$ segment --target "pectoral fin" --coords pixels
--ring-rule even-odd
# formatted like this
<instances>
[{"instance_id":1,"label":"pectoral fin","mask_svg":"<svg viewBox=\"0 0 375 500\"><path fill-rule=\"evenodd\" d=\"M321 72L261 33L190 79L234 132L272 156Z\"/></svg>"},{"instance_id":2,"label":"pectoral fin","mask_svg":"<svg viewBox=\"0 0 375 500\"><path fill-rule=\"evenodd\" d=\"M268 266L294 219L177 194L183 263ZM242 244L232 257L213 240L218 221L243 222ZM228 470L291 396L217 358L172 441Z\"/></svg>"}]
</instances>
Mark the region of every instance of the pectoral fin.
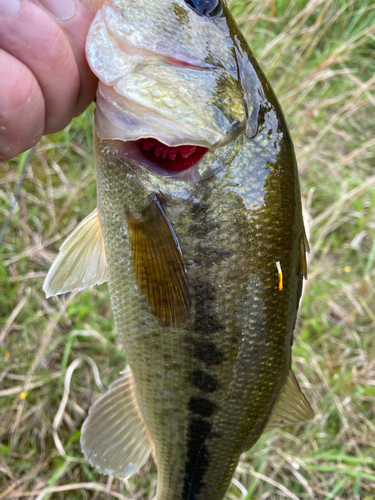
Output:
<instances>
[{"instance_id":1,"label":"pectoral fin","mask_svg":"<svg viewBox=\"0 0 375 500\"><path fill-rule=\"evenodd\" d=\"M106 392L96 400L89 412L88 416L83 425L81 435L81 446L86 459L102 473L124 479L134 474L147 460L152 448L152 441L149 433L144 423L136 400L131 370L128 366L123 375L111 384Z\"/></svg>"},{"instance_id":2,"label":"pectoral fin","mask_svg":"<svg viewBox=\"0 0 375 500\"><path fill-rule=\"evenodd\" d=\"M139 220L127 212L130 248L134 272L138 289L145 297L151 309L162 324L168 326L178 326L186 319L191 307L191 302L186 271L183 262L179 243L172 227L159 202L154 198Z\"/></svg>"},{"instance_id":3,"label":"pectoral fin","mask_svg":"<svg viewBox=\"0 0 375 500\"><path fill-rule=\"evenodd\" d=\"M264 431L265 432L288 425L294 425L299 422L303 422L312 419L314 415L310 405L301 390L294 374L290 368L286 382L276 405Z\"/></svg>"},{"instance_id":4,"label":"pectoral fin","mask_svg":"<svg viewBox=\"0 0 375 500\"><path fill-rule=\"evenodd\" d=\"M43 289L48 297L72 291L76 289L81 290L87 287L102 283L106 280L106 260L104 240L102 229L97 208L92 213L83 220L64 242L60 249L59 253L51 267L44 282Z\"/></svg>"}]
</instances>

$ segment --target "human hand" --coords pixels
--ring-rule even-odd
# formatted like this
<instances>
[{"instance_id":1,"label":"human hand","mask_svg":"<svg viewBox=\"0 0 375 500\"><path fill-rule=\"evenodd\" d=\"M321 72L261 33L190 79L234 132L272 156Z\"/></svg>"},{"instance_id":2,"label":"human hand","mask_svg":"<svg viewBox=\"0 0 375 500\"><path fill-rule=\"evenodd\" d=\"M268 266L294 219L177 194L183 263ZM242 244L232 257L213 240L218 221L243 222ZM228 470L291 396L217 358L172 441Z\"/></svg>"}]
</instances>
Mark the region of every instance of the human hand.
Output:
<instances>
[{"instance_id":1,"label":"human hand","mask_svg":"<svg viewBox=\"0 0 375 500\"><path fill-rule=\"evenodd\" d=\"M95 97L97 80L87 64L85 53L85 45L86 37L93 15L77 0L0 0L0 161L5 161L34 146L40 139L43 134L50 134L61 130L68 125L72 118L82 113Z\"/></svg>"}]
</instances>

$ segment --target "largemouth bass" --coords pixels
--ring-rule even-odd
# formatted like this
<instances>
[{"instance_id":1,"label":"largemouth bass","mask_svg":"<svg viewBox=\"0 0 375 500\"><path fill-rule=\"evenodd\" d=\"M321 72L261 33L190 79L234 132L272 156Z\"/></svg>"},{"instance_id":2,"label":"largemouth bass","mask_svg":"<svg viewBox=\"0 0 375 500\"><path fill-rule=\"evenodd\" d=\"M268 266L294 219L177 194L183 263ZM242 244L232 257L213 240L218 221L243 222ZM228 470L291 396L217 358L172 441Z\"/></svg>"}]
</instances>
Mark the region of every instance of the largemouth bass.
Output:
<instances>
[{"instance_id":1,"label":"largemouth bass","mask_svg":"<svg viewBox=\"0 0 375 500\"><path fill-rule=\"evenodd\" d=\"M87 39L87 58L99 81L94 139L98 190L98 209L81 223L64 244L47 277L44 288L48 296L90 286L107 280L116 324L129 366L94 404L83 426L81 442L86 459L102 473L125 478L138 471L154 448L158 469L157 500L219 500L224 497L241 454L251 448L263 432L276 427L310 419L313 415L291 369L291 349L308 248L302 217L298 175L293 146L279 103L223 0L112 0L87 2L97 12Z\"/></svg>"}]
</instances>

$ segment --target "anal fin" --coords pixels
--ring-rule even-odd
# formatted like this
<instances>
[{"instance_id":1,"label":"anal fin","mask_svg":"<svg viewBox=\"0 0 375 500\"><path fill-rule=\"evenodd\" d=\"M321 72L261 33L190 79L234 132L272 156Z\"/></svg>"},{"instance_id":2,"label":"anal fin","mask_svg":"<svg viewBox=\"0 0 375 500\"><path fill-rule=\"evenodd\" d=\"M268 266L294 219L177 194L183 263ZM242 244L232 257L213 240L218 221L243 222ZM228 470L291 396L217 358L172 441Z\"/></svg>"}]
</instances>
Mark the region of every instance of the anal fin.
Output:
<instances>
[{"instance_id":1,"label":"anal fin","mask_svg":"<svg viewBox=\"0 0 375 500\"><path fill-rule=\"evenodd\" d=\"M124 479L134 474L147 460L153 446L151 437L144 423L135 395L131 370L128 366L122 375L110 385L106 393L99 397L90 409L89 414L83 425L81 435L81 447L86 459L103 474L110 475Z\"/></svg>"},{"instance_id":2,"label":"anal fin","mask_svg":"<svg viewBox=\"0 0 375 500\"><path fill-rule=\"evenodd\" d=\"M314 416L312 409L301 389L292 370L290 369L285 383L280 396L274 408L270 418L263 432L267 432L273 429L282 427L288 425L294 425L299 422L303 422L312 419Z\"/></svg>"}]
</instances>

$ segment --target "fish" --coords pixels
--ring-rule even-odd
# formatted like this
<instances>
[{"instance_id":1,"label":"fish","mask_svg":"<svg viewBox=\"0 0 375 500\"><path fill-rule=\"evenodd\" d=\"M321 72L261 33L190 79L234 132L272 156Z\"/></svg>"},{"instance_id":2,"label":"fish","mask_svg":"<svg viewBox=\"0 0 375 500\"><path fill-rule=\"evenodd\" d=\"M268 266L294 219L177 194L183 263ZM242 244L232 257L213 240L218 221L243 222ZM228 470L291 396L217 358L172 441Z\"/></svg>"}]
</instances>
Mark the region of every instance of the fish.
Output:
<instances>
[{"instance_id":1,"label":"fish","mask_svg":"<svg viewBox=\"0 0 375 500\"><path fill-rule=\"evenodd\" d=\"M87 461L101 473L124 479L138 471L153 452L158 466L156 500L219 500L224 497L242 453L248 451L265 431L313 419L313 412L291 368L293 336L304 277L308 247L302 215L298 173L293 144L278 99L223 0L97 0L90 5L96 14L87 37L86 55L90 65L99 80L96 104L94 138L98 207L84 219L63 244L44 282L47 297L85 288L107 281L115 322L128 365L93 405L82 427L81 446Z\"/></svg>"}]
</instances>

